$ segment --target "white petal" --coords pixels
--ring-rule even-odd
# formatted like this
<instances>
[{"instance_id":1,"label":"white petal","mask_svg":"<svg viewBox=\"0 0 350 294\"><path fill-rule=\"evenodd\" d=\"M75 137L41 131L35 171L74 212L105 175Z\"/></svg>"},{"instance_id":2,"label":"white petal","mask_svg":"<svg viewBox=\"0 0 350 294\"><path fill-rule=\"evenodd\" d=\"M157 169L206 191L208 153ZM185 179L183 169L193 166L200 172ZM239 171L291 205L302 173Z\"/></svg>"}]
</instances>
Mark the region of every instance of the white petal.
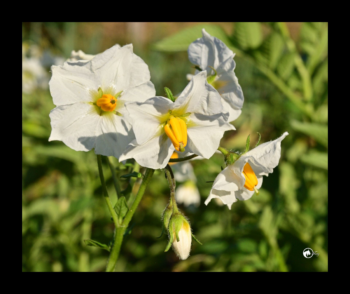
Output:
<instances>
[{"instance_id":1,"label":"white petal","mask_svg":"<svg viewBox=\"0 0 350 294\"><path fill-rule=\"evenodd\" d=\"M207 70L208 74L212 73L211 72L210 65L216 69L219 65L227 60L232 60L235 54L220 40L216 38L211 36L203 29L202 31L203 37L198 39L189 45L188 52L190 62L194 64L199 66L202 70Z\"/></svg>"},{"instance_id":2,"label":"white petal","mask_svg":"<svg viewBox=\"0 0 350 294\"><path fill-rule=\"evenodd\" d=\"M169 160L175 149L169 138L164 134L164 135L156 137L141 145L136 145L136 141L129 145L125 151L120 158L120 161L130 158L133 158L142 166L154 169L159 169L164 168L167 164Z\"/></svg>"},{"instance_id":3,"label":"white petal","mask_svg":"<svg viewBox=\"0 0 350 294\"><path fill-rule=\"evenodd\" d=\"M235 197L240 200L247 200L251 198L255 192L254 190L252 191L249 190L244 187L243 188L237 191L235 191ZM256 187L256 189L260 189L261 185L262 186L263 179L262 175L261 177L257 177L258 183Z\"/></svg>"},{"instance_id":4,"label":"white petal","mask_svg":"<svg viewBox=\"0 0 350 294\"><path fill-rule=\"evenodd\" d=\"M131 126L124 118L114 114L107 116L102 116L100 127L98 130L99 135L97 136L95 146L95 153L107 156L113 156L117 158L124 152L127 147L135 138L134 134L131 129Z\"/></svg>"},{"instance_id":5,"label":"white petal","mask_svg":"<svg viewBox=\"0 0 350 294\"><path fill-rule=\"evenodd\" d=\"M180 162L173 165L172 164L172 169L174 173L175 180L181 182L183 182L189 180L196 182L197 180L195 174L194 174L192 165L188 162Z\"/></svg>"},{"instance_id":6,"label":"white petal","mask_svg":"<svg viewBox=\"0 0 350 294\"><path fill-rule=\"evenodd\" d=\"M225 101L235 110L239 110L243 107L244 99L243 92L241 87L238 82L238 80L233 71L232 71L219 76L218 77L217 81L226 83L226 84L218 89L217 90Z\"/></svg>"},{"instance_id":7,"label":"white petal","mask_svg":"<svg viewBox=\"0 0 350 294\"><path fill-rule=\"evenodd\" d=\"M191 80L176 100L171 109L176 110L181 109L183 113L192 112L204 114L209 115L217 114L222 112L221 98L219 94L212 86L207 83L206 72L202 71L193 77Z\"/></svg>"},{"instance_id":8,"label":"white petal","mask_svg":"<svg viewBox=\"0 0 350 294\"><path fill-rule=\"evenodd\" d=\"M71 65L66 62L61 66L51 66L52 75L51 79L49 83L51 95L52 95L55 106L71 104L78 102L86 101L87 102L92 101L92 98L90 94L90 89L98 89L98 82L93 74L87 67L78 65Z\"/></svg>"},{"instance_id":9,"label":"white petal","mask_svg":"<svg viewBox=\"0 0 350 294\"><path fill-rule=\"evenodd\" d=\"M126 102L143 102L150 98L155 96L155 90L154 85L151 81L147 81L139 85L131 87L126 90L122 93L121 99Z\"/></svg>"},{"instance_id":10,"label":"white petal","mask_svg":"<svg viewBox=\"0 0 350 294\"><path fill-rule=\"evenodd\" d=\"M288 132L285 132L278 138L276 140L264 143L242 155L235 163L235 166L238 161L243 161L247 158L250 158L251 166L256 174L257 176L268 175L268 173L272 173L274 168L277 166L281 155L281 142L288 134Z\"/></svg>"},{"instance_id":11,"label":"white petal","mask_svg":"<svg viewBox=\"0 0 350 294\"><path fill-rule=\"evenodd\" d=\"M205 202L205 205L209 205L208 204L211 200L212 199L216 198L220 199L223 203L223 204L227 205L230 210L232 205L232 204L237 201L234 192L219 190L212 189L208 197Z\"/></svg>"},{"instance_id":12,"label":"white petal","mask_svg":"<svg viewBox=\"0 0 350 294\"><path fill-rule=\"evenodd\" d=\"M101 87L104 89L114 85L117 92L128 89L130 80L131 72L131 68L133 56L133 49L131 44L120 47L116 45L106 50L102 53L97 55L89 62L84 65L85 67L89 67L91 71L96 75L96 79L100 82Z\"/></svg>"},{"instance_id":13,"label":"white petal","mask_svg":"<svg viewBox=\"0 0 350 294\"><path fill-rule=\"evenodd\" d=\"M136 139L138 145L142 144L148 141L152 138L157 134L159 135L164 133L161 127L161 123L160 117L168 112L169 109L173 103L170 99L158 96L147 100L143 103L126 103L125 106L128 112Z\"/></svg>"},{"instance_id":14,"label":"white petal","mask_svg":"<svg viewBox=\"0 0 350 294\"><path fill-rule=\"evenodd\" d=\"M232 191L236 191L240 188L238 188L238 183L240 180L230 167L230 165L223 170L219 173L214 182L212 188L216 190L222 190L231 192Z\"/></svg>"},{"instance_id":15,"label":"white petal","mask_svg":"<svg viewBox=\"0 0 350 294\"><path fill-rule=\"evenodd\" d=\"M101 122L101 117L96 112L93 106L87 103L82 102L73 104L60 106L53 109L50 113L52 132L49 141L56 140L62 141L69 147L77 151L88 151L95 147L96 135L98 129Z\"/></svg>"},{"instance_id":16,"label":"white petal","mask_svg":"<svg viewBox=\"0 0 350 294\"><path fill-rule=\"evenodd\" d=\"M198 114L193 114L188 118L196 125L192 127L188 127L188 142L186 147L186 151L194 153L198 155L202 156L207 159L211 157L215 152L220 145L220 141L225 131L235 129L232 125L226 122L222 117L222 115L206 116Z\"/></svg>"}]
</instances>

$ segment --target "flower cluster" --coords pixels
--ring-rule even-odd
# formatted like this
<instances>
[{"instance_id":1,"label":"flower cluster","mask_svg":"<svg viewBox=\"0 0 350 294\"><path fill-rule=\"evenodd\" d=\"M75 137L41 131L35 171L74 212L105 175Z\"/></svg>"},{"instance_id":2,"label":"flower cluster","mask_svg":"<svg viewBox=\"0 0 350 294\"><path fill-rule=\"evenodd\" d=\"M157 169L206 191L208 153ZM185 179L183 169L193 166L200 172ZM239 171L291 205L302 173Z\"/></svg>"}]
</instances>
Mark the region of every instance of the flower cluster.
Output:
<instances>
[{"instance_id":1,"label":"flower cluster","mask_svg":"<svg viewBox=\"0 0 350 294\"><path fill-rule=\"evenodd\" d=\"M55 107L50 114L52 130L49 141L60 140L75 151L88 151L93 149L97 155L113 156L120 160L133 159L141 166L151 169L163 169L167 167L170 159L192 154L204 159L209 159L219 149L220 141L226 131L235 130L231 122L238 118L242 111L244 96L235 73L234 53L220 40L210 35L203 28L201 37L189 45L188 51L189 61L197 67L195 74L189 76L189 83L176 98L166 87L167 97L156 96L154 85L150 80L150 73L147 65L139 56L135 55L131 44L123 46L116 45L100 54L92 55L73 51L71 57L61 66L52 66L52 77L49 84ZM231 209L231 205L237 200L248 200L261 186L263 176L271 172L278 163L281 150L281 142L288 133L286 131L282 136L274 141L263 144L241 155L227 151L222 153L226 156L227 166L216 178L205 204L209 203L211 199L218 198ZM199 191L192 188L196 178L190 173L190 178L179 181L191 181L171 194L173 198L165 213L164 224L170 239L168 247L172 246L181 259L186 259L190 251L192 235L189 223L177 209L175 199L179 202L199 204L200 198ZM190 194L197 200L189 200ZM175 180L173 179L173 188L175 191Z\"/></svg>"}]
</instances>

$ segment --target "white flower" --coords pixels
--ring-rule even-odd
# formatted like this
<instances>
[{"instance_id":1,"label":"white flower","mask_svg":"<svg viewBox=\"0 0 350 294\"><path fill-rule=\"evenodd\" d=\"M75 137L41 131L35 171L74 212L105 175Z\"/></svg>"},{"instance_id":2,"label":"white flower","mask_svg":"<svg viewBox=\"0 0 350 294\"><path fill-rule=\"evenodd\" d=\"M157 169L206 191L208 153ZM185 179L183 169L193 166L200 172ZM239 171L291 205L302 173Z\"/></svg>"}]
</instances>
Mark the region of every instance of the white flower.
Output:
<instances>
[{"instance_id":1,"label":"white flower","mask_svg":"<svg viewBox=\"0 0 350 294\"><path fill-rule=\"evenodd\" d=\"M132 122L132 126L136 139L129 146L119 160L124 160L130 158L134 158L139 164L146 167L155 169L164 168L168 162L175 149L182 152L189 152L197 154L206 158L210 158L216 150L225 131L234 129L234 127L225 121L221 113L222 107L220 102L221 98L215 89L206 82L206 72L204 71L195 76L174 102L167 98L158 96L150 99L143 103L128 103L126 107L130 115Z\"/></svg>"},{"instance_id":2,"label":"white flower","mask_svg":"<svg viewBox=\"0 0 350 294\"><path fill-rule=\"evenodd\" d=\"M119 157L126 147L134 138L130 125L126 119L127 112L125 108L125 102L142 102L155 95L154 85L150 81L150 74L147 64L139 57L133 53L132 44L121 47L116 45L86 62L66 62L61 66L52 66L52 77L49 84L54 103L57 107L52 110L50 114L52 130L49 141L56 140L62 141L71 148L77 151L87 151L95 148L95 154Z\"/></svg>"},{"instance_id":3,"label":"white flower","mask_svg":"<svg viewBox=\"0 0 350 294\"><path fill-rule=\"evenodd\" d=\"M48 87L48 83L49 77L47 73L40 60L41 52L38 46L34 45L29 46L27 43L23 43L22 46L22 88L23 92L28 93L28 94L38 88L45 89Z\"/></svg>"},{"instance_id":4,"label":"white flower","mask_svg":"<svg viewBox=\"0 0 350 294\"><path fill-rule=\"evenodd\" d=\"M177 255L181 260L183 260L187 259L190 253L191 247L192 237L190 225L184 217L182 217L182 224L181 228L178 233L179 240L178 242L176 237L175 230L174 228L173 230L173 240L174 240L172 244L173 249ZM170 221L170 225L172 225L171 223Z\"/></svg>"},{"instance_id":5,"label":"white flower","mask_svg":"<svg viewBox=\"0 0 350 294\"><path fill-rule=\"evenodd\" d=\"M231 205L238 200L246 200L252 197L252 195L262 186L263 177L273 172L273 168L277 167L281 153L281 141L289 134L286 132L276 140L264 143L242 155L241 157L231 165L229 165L216 177L209 195L205 202L206 206L212 198L220 198L231 210Z\"/></svg>"},{"instance_id":6,"label":"white flower","mask_svg":"<svg viewBox=\"0 0 350 294\"><path fill-rule=\"evenodd\" d=\"M217 75L212 84L218 91L222 97L223 110L224 112L228 111L227 118L228 121L234 121L241 113L241 109L243 105L244 99L243 93L236 76L234 72L235 66L235 62L233 58L235 54L220 40L210 35L202 28L202 37L191 43L188 49L188 54L190 62L199 66L202 70L206 70L208 75L214 75L216 70ZM190 78L189 74L187 77Z\"/></svg>"},{"instance_id":7,"label":"white flower","mask_svg":"<svg viewBox=\"0 0 350 294\"><path fill-rule=\"evenodd\" d=\"M175 192L175 198L177 203L182 203L186 206L188 206L192 204L196 206L199 206L200 202L200 195L198 189L193 181L186 181L186 182L178 187Z\"/></svg>"}]
</instances>

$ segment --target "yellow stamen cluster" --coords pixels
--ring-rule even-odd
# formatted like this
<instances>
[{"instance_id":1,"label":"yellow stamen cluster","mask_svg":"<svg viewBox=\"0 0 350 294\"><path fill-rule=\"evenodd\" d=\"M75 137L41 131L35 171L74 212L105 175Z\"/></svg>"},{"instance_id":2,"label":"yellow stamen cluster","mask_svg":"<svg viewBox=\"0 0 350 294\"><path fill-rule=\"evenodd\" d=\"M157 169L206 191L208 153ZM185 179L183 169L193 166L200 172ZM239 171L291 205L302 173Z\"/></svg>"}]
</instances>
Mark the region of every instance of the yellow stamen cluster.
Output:
<instances>
[{"instance_id":1,"label":"yellow stamen cluster","mask_svg":"<svg viewBox=\"0 0 350 294\"><path fill-rule=\"evenodd\" d=\"M245 178L245 182L244 187L252 192L254 189L257 194L259 193L257 189L255 188L258 183L257 177L256 176L253 170L249 164L250 163L246 163L243 170L243 174Z\"/></svg>"},{"instance_id":2,"label":"yellow stamen cluster","mask_svg":"<svg viewBox=\"0 0 350 294\"><path fill-rule=\"evenodd\" d=\"M185 121L177 117L171 116L167 123L165 124L164 128L165 134L169 137L175 148L178 151L184 152L184 148L187 144L187 127Z\"/></svg>"},{"instance_id":3,"label":"yellow stamen cluster","mask_svg":"<svg viewBox=\"0 0 350 294\"><path fill-rule=\"evenodd\" d=\"M102 109L103 111L107 111L111 112L111 111L115 110L116 106L117 99L113 96L110 94L103 94L101 98L100 98L96 101L96 105Z\"/></svg>"}]
</instances>

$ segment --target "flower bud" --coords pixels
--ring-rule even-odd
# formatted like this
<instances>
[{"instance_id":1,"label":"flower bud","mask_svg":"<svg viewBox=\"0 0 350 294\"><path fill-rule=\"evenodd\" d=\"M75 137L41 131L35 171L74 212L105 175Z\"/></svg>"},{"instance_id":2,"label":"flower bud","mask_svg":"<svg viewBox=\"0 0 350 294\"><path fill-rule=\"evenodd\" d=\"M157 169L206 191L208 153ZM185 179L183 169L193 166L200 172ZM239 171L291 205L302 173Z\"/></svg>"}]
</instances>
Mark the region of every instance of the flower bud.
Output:
<instances>
[{"instance_id":1,"label":"flower bud","mask_svg":"<svg viewBox=\"0 0 350 294\"><path fill-rule=\"evenodd\" d=\"M190 253L191 247L192 238L191 229L188 221L180 214L175 214L171 219L169 225L169 234L173 234L170 237L173 241L172 245L173 249L179 258L183 260L187 259Z\"/></svg>"}]
</instances>

